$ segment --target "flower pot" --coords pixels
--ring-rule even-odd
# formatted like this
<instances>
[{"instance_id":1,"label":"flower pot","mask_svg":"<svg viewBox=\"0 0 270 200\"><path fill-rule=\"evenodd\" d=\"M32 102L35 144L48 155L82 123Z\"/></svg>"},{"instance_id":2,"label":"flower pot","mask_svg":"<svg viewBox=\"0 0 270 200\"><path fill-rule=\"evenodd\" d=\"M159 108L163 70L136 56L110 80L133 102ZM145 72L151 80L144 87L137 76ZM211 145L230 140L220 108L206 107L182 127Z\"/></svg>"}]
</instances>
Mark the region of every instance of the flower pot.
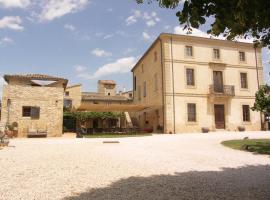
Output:
<instances>
[{"instance_id":1,"label":"flower pot","mask_svg":"<svg viewBox=\"0 0 270 200\"><path fill-rule=\"evenodd\" d=\"M209 132L209 128L205 127L202 127L202 133L208 133Z\"/></svg>"},{"instance_id":2,"label":"flower pot","mask_svg":"<svg viewBox=\"0 0 270 200\"><path fill-rule=\"evenodd\" d=\"M238 126L238 131L240 132L244 132L245 131L245 127L242 126Z\"/></svg>"}]
</instances>

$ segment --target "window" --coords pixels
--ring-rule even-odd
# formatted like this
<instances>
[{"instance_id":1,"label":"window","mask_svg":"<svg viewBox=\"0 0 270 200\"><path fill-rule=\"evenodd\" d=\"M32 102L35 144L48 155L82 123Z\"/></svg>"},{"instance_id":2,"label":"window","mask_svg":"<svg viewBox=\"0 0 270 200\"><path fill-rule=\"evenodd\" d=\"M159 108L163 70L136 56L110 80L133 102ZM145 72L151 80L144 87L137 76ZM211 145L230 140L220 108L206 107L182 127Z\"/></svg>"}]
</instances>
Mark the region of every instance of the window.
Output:
<instances>
[{"instance_id":1,"label":"window","mask_svg":"<svg viewBox=\"0 0 270 200\"><path fill-rule=\"evenodd\" d=\"M146 89L147 91L146 86L146 81L144 81L143 90L143 96L146 97L147 93L147 92Z\"/></svg>"},{"instance_id":2,"label":"window","mask_svg":"<svg viewBox=\"0 0 270 200\"><path fill-rule=\"evenodd\" d=\"M69 91L66 91L65 94L65 96L69 96Z\"/></svg>"},{"instance_id":3,"label":"window","mask_svg":"<svg viewBox=\"0 0 270 200\"><path fill-rule=\"evenodd\" d=\"M193 47L191 46L186 46L185 51L186 56L192 57L193 55Z\"/></svg>"},{"instance_id":4,"label":"window","mask_svg":"<svg viewBox=\"0 0 270 200\"><path fill-rule=\"evenodd\" d=\"M64 107L67 108L72 108L72 100L68 99L64 99Z\"/></svg>"},{"instance_id":5,"label":"window","mask_svg":"<svg viewBox=\"0 0 270 200\"><path fill-rule=\"evenodd\" d=\"M246 60L245 56L245 52L241 51L239 53L239 59L241 62L245 62Z\"/></svg>"},{"instance_id":6,"label":"window","mask_svg":"<svg viewBox=\"0 0 270 200\"><path fill-rule=\"evenodd\" d=\"M194 86L195 85L194 74L194 69L188 68L186 70L186 84L189 86Z\"/></svg>"},{"instance_id":7,"label":"window","mask_svg":"<svg viewBox=\"0 0 270 200\"><path fill-rule=\"evenodd\" d=\"M141 100L141 86L139 84L138 89L138 100Z\"/></svg>"},{"instance_id":8,"label":"window","mask_svg":"<svg viewBox=\"0 0 270 200\"><path fill-rule=\"evenodd\" d=\"M247 73L240 73L241 84L241 88L247 89L248 87L247 77Z\"/></svg>"},{"instance_id":9,"label":"window","mask_svg":"<svg viewBox=\"0 0 270 200\"><path fill-rule=\"evenodd\" d=\"M25 107L27 106L23 107L23 115L21 116L26 117L30 117L31 115L31 107Z\"/></svg>"},{"instance_id":10,"label":"window","mask_svg":"<svg viewBox=\"0 0 270 200\"><path fill-rule=\"evenodd\" d=\"M154 75L154 90L157 91L158 89L158 78L156 72Z\"/></svg>"},{"instance_id":11,"label":"window","mask_svg":"<svg viewBox=\"0 0 270 200\"><path fill-rule=\"evenodd\" d=\"M134 76L134 91L136 91L136 86L137 88L136 81L136 76Z\"/></svg>"},{"instance_id":12,"label":"window","mask_svg":"<svg viewBox=\"0 0 270 200\"><path fill-rule=\"evenodd\" d=\"M112 94L108 93L108 97L109 96Z\"/></svg>"},{"instance_id":13,"label":"window","mask_svg":"<svg viewBox=\"0 0 270 200\"><path fill-rule=\"evenodd\" d=\"M158 61L157 60L157 52L155 50L154 55L154 62Z\"/></svg>"},{"instance_id":14,"label":"window","mask_svg":"<svg viewBox=\"0 0 270 200\"><path fill-rule=\"evenodd\" d=\"M192 103L188 103L187 105L188 109L188 122L196 122L196 104Z\"/></svg>"},{"instance_id":15,"label":"window","mask_svg":"<svg viewBox=\"0 0 270 200\"><path fill-rule=\"evenodd\" d=\"M218 59L216 60L220 59L220 50L218 49L213 49L213 51L214 59Z\"/></svg>"},{"instance_id":16,"label":"window","mask_svg":"<svg viewBox=\"0 0 270 200\"><path fill-rule=\"evenodd\" d=\"M22 109L22 116L25 117L31 117L31 119L39 119L40 115L40 109L41 108L37 107L23 106Z\"/></svg>"},{"instance_id":17,"label":"window","mask_svg":"<svg viewBox=\"0 0 270 200\"><path fill-rule=\"evenodd\" d=\"M243 115L243 121L246 122L250 122L250 109L249 105L242 105Z\"/></svg>"}]
</instances>

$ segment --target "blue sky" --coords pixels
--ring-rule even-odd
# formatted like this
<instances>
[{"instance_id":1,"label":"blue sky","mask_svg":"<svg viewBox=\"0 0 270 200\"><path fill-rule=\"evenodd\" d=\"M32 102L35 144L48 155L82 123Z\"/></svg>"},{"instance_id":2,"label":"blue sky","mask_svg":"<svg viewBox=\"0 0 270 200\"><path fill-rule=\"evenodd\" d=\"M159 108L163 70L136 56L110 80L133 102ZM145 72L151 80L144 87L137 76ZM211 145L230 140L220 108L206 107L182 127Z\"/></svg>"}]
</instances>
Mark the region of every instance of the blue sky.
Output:
<instances>
[{"instance_id":1,"label":"blue sky","mask_svg":"<svg viewBox=\"0 0 270 200\"><path fill-rule=\"evenodd\" d=\"M117 81L119 90L132 88L132 76L130 70L138 59L161 32L174 32L178 24L177 18L175 16L175 10L160 9L156 4L148 5L137 5L135 0L119 0L115 1L101 0L0 0L0 75L6 74L23 73L41 73L68 78L71 84L82 83L84 91L95 91L97 86L97 80L102 79L113 79ZM268 50L264 48L263 59L265 69L266 79L270 68L268 64L270 54ZM207 25L199 29L206 31ZM3 83L0 79L0 88Z\"/></svg>"}]
</instances>

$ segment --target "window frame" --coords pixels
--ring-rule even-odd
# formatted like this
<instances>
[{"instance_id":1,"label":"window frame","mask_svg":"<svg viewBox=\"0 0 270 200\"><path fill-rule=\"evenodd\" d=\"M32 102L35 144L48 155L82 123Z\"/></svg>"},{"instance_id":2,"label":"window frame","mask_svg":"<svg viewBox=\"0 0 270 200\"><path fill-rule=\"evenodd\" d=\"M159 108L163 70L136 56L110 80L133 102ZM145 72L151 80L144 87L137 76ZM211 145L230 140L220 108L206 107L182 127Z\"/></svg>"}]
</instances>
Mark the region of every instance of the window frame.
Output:
<instances>
[{"instance_id":1,"label":"window frame","mask_svg":"<svg viewBox=\"0 0 270 200\"><path fill-rule=\"evenodd\" d=\"M147 95L147 85L145 80L143 83L143 97L146 97Z\"/></svg>"},{"instance_id":2,"label":"window frame","mask_svg":"<svg viewBox=\"0 0 270 200\"><path fill-rule=\"evenodd\" d=\"M239 61L243 63L247 62L246 61L246 55L245 51L241 51L237 52L239 53ZM241 56L242 54L243 56L244 57Z\"/></svg>"},{"instance_id":3,"label":"window frame","mask_svg":"<svg viewBox=\"0 0 270 200\"><path fill-rule=\"evenodd\" d=\"M251 121L250 109L250 105L246 104L242 104L242 121L245 123L250 123ZM247 113L244 111L249 111Z\"/></svg>"},{"instance_id":4,"label":"window frame","mask_svg":"<svg viewBox=\"0 0 270 200\"><path fill-rule=\"evenodd\" d=\"M213 48L213 56L214 60L220 60L221 58L220 49L218 48ZM219 54L216 54L216 50L218 53ZM218 57L215 56L218 55Z\"/></svg>"},{"instance_id":5,"label":"window frame","mask_svg":"<svg viewBox=\"0 0 270 200\"><path fill-rule=\"evenodd\" d=\"M190 123L196 123L197 121L197 107L196 103L187 103L187 122ZM193 108L189 106L194 106ZM190 110L191 108L195 110Z\"/></svg>"},{"instance_id":6,"label":"window frame","mask_svg":"<svg viewBox=\"0 0 270 200\"><path fill-rule=\"evenodd\" d=\"M30 118L32 120L39 120L40 118L40 107L36 106L22 106L22 117L25 118ZM27 111L26 113L25 109L29 109L28 113ZM27 115L24 114L27 113Z\"/></svg>"},{"instance_id":7,"label":"window frame","mask_svg":"<svg viewBox=\"0 0 270 200\"><path fill-rule=\"evenodd\" d=\"M186 86L189 87L195 87L196 86L195 75L195 69L191 67L186 67L185 70L186 74L185 72L186 80ZM192 71L192 79L190 84L189 79L190 77L188 75L188 71Z\"/></svg>"},{"instance_id":8,"label":"window frame","mask_svg":"<svg viewBox=\"0 0 270 200\"><path fill-rule=\"evenodd\" d=\"M248 73L246 72L240 72L240 88L244 90L247 90L249 86L248 81ZM242 82L243 84L242 79L243 81L242 77L243 79L242 75L245 75L245 81L244 86L245 86L247 87L243 87L243 85Z\"/></svg>"},{"instance_id":9,"label":"window frame","mask_svg":"<svg viewBox=\"0 0 270 200\"><path fill-rule=\"evenodd\" d=\"M194 56L194 51L193 46L189 45L185 45L185 56L191 58ZM189 53L188 49L192 49L191 50ZM187 54L190 53L191 53L191 55Z\"/></svg>"}]
</instances>

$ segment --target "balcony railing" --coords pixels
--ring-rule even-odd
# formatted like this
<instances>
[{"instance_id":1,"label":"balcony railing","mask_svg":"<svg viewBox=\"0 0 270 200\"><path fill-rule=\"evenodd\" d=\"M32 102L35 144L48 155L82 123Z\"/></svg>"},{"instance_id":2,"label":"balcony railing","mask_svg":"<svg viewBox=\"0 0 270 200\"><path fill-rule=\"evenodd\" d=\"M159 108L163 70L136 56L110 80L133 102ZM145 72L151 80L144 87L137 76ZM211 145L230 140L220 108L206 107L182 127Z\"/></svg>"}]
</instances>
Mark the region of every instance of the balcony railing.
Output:
<instances>
[{"instance_id":1,"label":"balcony railing","mask_svg":"<svg viewBox=\"0 0 270 200\"><path fill-rule=\"evenodd\" d=\"M210 95L219 96L235 96L235 87L231 85L210 85L209 89Z\"/></svg>"}]
</instances>

